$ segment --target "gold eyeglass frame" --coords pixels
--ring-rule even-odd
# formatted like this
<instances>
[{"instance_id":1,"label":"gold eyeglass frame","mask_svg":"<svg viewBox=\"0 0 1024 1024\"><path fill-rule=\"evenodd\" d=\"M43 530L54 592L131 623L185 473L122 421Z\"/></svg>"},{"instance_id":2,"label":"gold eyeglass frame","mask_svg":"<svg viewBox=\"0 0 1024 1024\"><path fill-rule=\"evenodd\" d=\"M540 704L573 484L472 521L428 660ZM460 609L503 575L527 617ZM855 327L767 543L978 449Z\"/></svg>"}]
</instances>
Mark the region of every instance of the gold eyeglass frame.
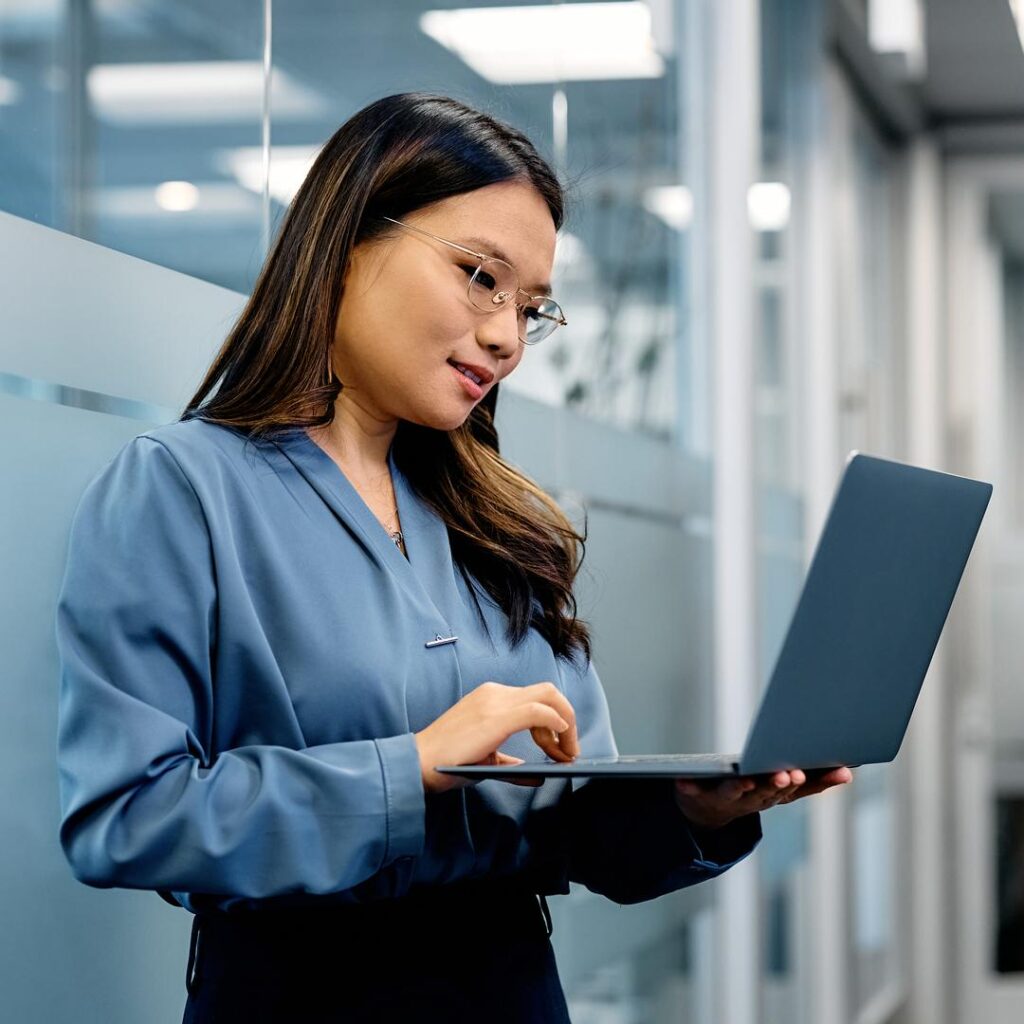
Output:
<instances>
[{"instance_id":1,"label":"gold eyeglass frame","mask_svg":"<svg viewBox=\"0 0 1024 1024\"><path fill-rule=\"evenodd\" d=\"M495 312L507 304L510 298L522 292L531 301L541 299L548 300L556 306L560 315L556 317L538 311L537 315L555 323L556 327L568 325L561 307L551 295L531 295L519 286L519 274L513 266L498 257L475 251L418 227L384 215L383 219L406 229L431 238L474 257L481 261L481 265L477 267L469 281L467 288L467 296L474 308L484 313ZM507 267L512 274L517 286L515 292L500 292L493 300L496 307L492 310L481 309L472 299L472 287L482 267L483 261L499 263ZM522 343L528 345L536 344L551 336L553 330L542 338L532 342L520 337ZM522 315L526 304L513 301L518 314Z\"/></svg>"}]
</instances>

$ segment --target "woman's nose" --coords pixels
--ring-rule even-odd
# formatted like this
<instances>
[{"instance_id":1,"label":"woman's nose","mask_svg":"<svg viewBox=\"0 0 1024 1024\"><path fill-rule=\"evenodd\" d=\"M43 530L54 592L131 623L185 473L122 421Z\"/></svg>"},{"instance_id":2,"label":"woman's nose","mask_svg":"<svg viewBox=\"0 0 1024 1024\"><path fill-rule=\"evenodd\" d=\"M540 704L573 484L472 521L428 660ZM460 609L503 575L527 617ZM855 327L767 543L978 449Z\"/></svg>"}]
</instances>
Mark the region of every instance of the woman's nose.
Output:
<instances>
[{"instance_id":1,"label":"woman's nose","mask_svg":"<svg viewBox=\"0 0 1024 1024\"><path fill-rule=\"evenodd\" d=\"M478 324L476 333L477 341L502 358L509 358L516 353L521 344L518 335L518 312L513 303L511 301L495 312L482 316Z\"/></svg>"}]
</instances>

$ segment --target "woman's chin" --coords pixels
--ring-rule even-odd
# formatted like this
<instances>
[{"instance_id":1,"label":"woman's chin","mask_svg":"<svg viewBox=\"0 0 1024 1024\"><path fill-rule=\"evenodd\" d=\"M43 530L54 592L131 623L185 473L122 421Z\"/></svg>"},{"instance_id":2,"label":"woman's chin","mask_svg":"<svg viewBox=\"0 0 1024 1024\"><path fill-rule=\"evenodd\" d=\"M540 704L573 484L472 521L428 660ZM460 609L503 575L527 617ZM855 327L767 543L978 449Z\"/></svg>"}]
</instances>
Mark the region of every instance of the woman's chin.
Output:
<instances>
[{"instance_id":1,"label":"woman's chin","mask_svg":"<svg viewBox=\"0 0 1024 1024\"><path fill-rule=\"evenodd\" d=\"M462 426L468 418L472 411L474 406L467 403L460 409L447 409L442 411L435 409L421 415L408 415L403 418L422 426L441 431L449 432Z\"/></svg>"}]
</instances>

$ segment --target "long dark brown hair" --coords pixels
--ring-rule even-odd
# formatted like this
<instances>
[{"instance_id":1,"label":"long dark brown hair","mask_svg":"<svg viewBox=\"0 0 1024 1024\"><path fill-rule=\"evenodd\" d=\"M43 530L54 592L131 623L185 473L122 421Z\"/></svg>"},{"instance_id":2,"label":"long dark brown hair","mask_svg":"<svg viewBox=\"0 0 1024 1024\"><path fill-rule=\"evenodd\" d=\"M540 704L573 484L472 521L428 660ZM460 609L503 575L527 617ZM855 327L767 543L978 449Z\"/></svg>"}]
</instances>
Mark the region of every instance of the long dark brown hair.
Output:
<instances>
[{"instance_id":1,"label":"long dark brown hair","mask_svg":"<svg viewBox=\"0 0 1024 1024\"><path fill-rule=\"evenodd\" d=\"M395 230L382 216L397 218L446 198L501 182L520 181L532 185L547 203L557 231L563 223L565 193L554 171L522 132L449 96L419 91L386 96L360 109L328 139L288 208L249 299L180 419L199 418L240 430L252 441L272 440L279 431L326 425L334 420L334 401L344 385L335 376L328 384L326 371L350 253L357 244L386 236ZM508 615L507 639L516 647L534 626L561 658L592 654L588 625L577 617L573 585L585 552L586 530L580 535L555 502L538 485L501 457L494 417L499 384L495 384L460 426L448 432L401 420L391 448L396 463L416 492L446 523L454 559L479 609L474 578ZM200 406L219 381L217 392Z\"/></svg>"}]
</instances>

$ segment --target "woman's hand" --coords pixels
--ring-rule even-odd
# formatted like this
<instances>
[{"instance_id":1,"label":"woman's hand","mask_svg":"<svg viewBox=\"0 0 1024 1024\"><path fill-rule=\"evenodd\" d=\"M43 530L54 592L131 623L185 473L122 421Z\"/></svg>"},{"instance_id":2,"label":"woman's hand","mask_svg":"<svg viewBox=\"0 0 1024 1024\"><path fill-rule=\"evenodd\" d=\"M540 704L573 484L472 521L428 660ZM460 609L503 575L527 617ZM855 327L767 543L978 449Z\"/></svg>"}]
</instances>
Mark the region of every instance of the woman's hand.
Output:
<instances>
[{"instance_id":1,"label":"woman's hand","mask_svg":"<svg viewBox=\"0 0 1024 1024\"><path fill-rule=\"evenodd\" d=\"M488 681L475 688L423 730L414 734L419 752L425 790L431 793L471 785L474 780L436 772L433 766L440 764L506 765L523 763L523 759L509 756L497 749L514 733L528 728L536 744L550 757L558 761L570 761L579 754L575 712L567 698L552 682L546 681L526 686L514 686ZM506 779L520 785L538 786L543 779Z\"/></svg>"},{"instance_id":2,"label":"woman's hand","mask_svg":"<svg viewBox=\"0 0 1024 1024\"><path fill-rule=\"evenodd\" d=\"M850 768L842 767L825 771L809 779L804 771L797 769L776 772L772 775L754 776L722 780L703 780L691 778L676 778L674 795L678 806L687 819L701 827L712 829L721 827L741 816L766 809L780 803L788 803L852 781L853 774Z\"/></svg>"}]
</instances>

